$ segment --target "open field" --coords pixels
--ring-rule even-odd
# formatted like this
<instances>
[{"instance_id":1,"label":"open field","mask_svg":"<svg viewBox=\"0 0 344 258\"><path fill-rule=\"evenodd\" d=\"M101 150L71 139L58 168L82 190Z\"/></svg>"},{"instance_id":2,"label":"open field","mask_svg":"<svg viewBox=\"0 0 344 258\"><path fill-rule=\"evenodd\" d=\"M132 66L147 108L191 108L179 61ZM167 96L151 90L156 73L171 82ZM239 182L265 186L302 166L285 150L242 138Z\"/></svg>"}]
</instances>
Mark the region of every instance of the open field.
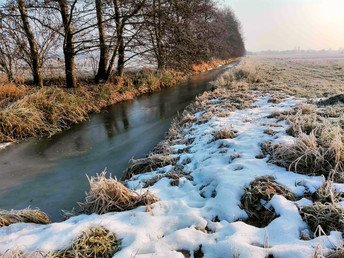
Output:
<instances>
[{"instance_id":1,"label":"open field","mask_svg":"<svg viewBox=\"0 0 344 258\"><path fill-rule=\"evenodd\" d=\"M90 191L78 208L65 214L69 219L63 222L45 225L23 224L8 224L0 229L0 253L19 253L21 258L33 251L47 257L79 252L80 243L88 243L82 249L86 257L94 257L98 246L96 241L84 240L84 232L100 232L99 237L107 251L106 255L120 257L331 257L342 257L344 250L343 229L344 213L344 136L343 101L340 94L344 92L344 62L340 60L314 60L282 58L249 57L232 71L227 72L213 84L214 90L199 96L173 123L165 139L145 158L131 161L120 182L104 173L90 180Z\"/></svg>"}]
</instances>

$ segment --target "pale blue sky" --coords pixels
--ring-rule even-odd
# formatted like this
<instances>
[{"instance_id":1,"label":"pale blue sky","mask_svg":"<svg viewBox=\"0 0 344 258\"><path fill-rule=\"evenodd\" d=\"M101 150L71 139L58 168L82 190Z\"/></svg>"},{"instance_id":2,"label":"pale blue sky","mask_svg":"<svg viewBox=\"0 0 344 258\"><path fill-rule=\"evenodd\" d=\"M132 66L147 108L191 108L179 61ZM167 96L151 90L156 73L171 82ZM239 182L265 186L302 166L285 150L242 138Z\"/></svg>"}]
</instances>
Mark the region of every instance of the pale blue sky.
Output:
<instances>
[{"instance_id":1,"label":"pale blue sky","mask_svg":"<svg viewBox=\"0 0 344 258\"><path fill-rule=\"evenodd\" d=\"M344 0L222 0L224 4L232 8L242 24L247 50L251 51L270 50L282 50L293 49L296 47L303 49L333 49L344 48Z\"/></svg>"}]
</instances>

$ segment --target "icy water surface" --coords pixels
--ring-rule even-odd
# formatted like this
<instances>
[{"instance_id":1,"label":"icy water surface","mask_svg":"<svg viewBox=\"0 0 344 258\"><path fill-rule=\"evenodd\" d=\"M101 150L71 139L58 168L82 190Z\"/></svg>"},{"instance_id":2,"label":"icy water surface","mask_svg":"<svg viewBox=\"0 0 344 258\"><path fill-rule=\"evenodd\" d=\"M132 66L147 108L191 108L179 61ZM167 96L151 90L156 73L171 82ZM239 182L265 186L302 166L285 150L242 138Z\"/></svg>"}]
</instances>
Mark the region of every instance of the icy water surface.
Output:
<instances>
[{"instance_id":1,"label":"icy water surface","mask_svg":"<svg viewBox=\"0 0 344 258\"><path fill-rule=\"evenodd\" d=\"M38 207L49 215L53 221L61 220L60 209L72 209L76 202L84 200L84 194L89 188L85 174L94 175L105 169L114 176L121 178L123 170L128 166L128 162L132 157L139 158L146 156L158 142L162 140L173 118L187 106L198 95L211 88L209 82L214 80L226 70L230 69L234 64L226 66L193 76L185 83L177 87L165 89L153 94L143 96L134 100L120 103L110 106L100 113L91 115L89 120L79 125L73 126L70 130L57 134L50 138L32 139L22 143L12 145L0 151L0 209L21 209L29 206Z\"/></svg>"}]
</instances>

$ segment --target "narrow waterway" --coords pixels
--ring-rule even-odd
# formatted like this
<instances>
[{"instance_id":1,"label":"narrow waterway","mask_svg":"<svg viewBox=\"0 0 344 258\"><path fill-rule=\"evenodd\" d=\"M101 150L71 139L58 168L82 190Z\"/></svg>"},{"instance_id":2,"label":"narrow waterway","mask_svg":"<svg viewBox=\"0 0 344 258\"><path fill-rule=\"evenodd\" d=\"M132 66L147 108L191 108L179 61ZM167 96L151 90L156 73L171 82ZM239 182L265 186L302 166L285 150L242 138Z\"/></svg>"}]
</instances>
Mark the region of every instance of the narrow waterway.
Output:
<instances>
[{"instance_id":1,"label":"narrow waterway","mask_svg":"<svg viewBox=\"0 0 344 258\"><path fill-rule=\"evenodd\" d=\"M158 142L162 140L174 116L181 111L198 95L211 88L209 82L214 80L226 70L231 68L235 63L193 76L187 82L176 87L165 89L150 95L145 95L132 101L128 101L116 104L106 108L103 112L91 115L89 120L79 125L73 126L70 130L57 134L50 138L33 139L10 146L0 152L0 209L20 209L28 207L38 207L49 215L53 221L61 221L60 209L71 209L75 206L77 201L83 201L85 192L89 188L85 174L94 175L105 169L114 176L121 178L123 170L128 166L128 162L132 157L139 158L146 156Z\"/></svg>"}]
</instances>

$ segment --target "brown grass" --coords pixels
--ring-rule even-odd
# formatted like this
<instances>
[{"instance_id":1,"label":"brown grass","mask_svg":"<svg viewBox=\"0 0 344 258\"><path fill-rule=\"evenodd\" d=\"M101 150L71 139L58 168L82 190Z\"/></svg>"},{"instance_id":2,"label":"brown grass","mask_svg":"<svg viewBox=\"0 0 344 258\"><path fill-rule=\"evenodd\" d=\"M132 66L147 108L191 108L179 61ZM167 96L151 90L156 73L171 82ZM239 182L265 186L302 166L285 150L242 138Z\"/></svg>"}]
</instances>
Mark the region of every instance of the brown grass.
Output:
<instances>
[{"instance_id":1,"label":"brown grass","mask_svg":"<svg viewBox=\"0 0 344 258\"><path fill-rule=\"evenodd\" d=\"M4 210L0 210L0 227L7 226L11 224L18 223L25 223L46 224L50 224L51 222L47 214L43 212L38 209L34 209L26 208L28 209L18 210L14 210L8 211Z\"/></svg>"},{"instance_id":2,"label":"brown grass","mask_svg":"<svg viewBox=\"0 0 344 258\"><path fill-rule=\"evenodd\" d=\"M113 257L113 255L121 249L121 241L116 238L115 234L109 231L103 227L100 226L91 228L85 231L73 241L71 248L66 250L62 250L55 253L54 254L55 257L68 258L76 257L91 258L99 257L100 258L108 258Z\"/></svg>"},{"instance_id":3,"label":"brown grass","mask_svg":"<svg viewBox=\"0 0 344 258\"><path fill-rule=\"evenodd\" d=\"M231 59L223 60L213 60L209 62L200 62L202 63L192 65L192 70L196 73L197 73L205 71L209 69L215 68L221 65L229 64L230 63L240 59L241 58L229 58Z\"/></svg>"},{"instance_id":4,"label":"brown grass","mask_svg":"<svg viewBox=\"0 0 344 258\"><path fill-rule=\"evenodd\" d=\"M0 107L3 106L7 105L9 103L17 100L25 96L28 92L28 87L24 85L17 85L13 83L9 83L3 84L0 83Z\"/></svg>"},{"instance_id":5,"label":"brown grass","mask_svg":"<svg viewBox=\"0 0 344 258\"><path fill-rule=\"evenodd\" d=\"M18 86L14 84L0 85L0 142L13 141L33 136L49 136L87 119L89 113L100 111L102 107L116 103L120 101L132 99L140 95L157 90L164 87L171 87L185 80L186 75L182 73L174 71L166 71L158 72L146 69L141 72L133 73L122 79L120 85L115 85L110 83L98 85L81 85L75 89L67 89L56 87L46 87L39 89L35 89L27 90L27 86ZM12 101L13 103L6 105Z\"/></svg>"},{"instance_id":6,"label":"brown grass","mask_svg":"<svg viewBox=\"0 0 344 258\"><path fill-rule=\"evenodd\" d=\"M131 159L129 168L125 170L123 175L122 180L126 180L130 178L135 175L144 173L154 171L158 168L160 168L169 165L175 165L177 160L171 156L167 155L159 154L151 154L146 157L146 158L134 160L135 159Z\"/></svg>"},{"instance_id":7,"label":"brown grass","mask_svg":"<svg viewBox=\"0 0 344 258\"><path fill-rule=\"evenodd\" d=\"M314 193L312 196L313 201L325 204L326 203L335 204L339 202L343 197L343 193L337 193L332 181L328 180L326 180Z\"/></svg>"},{"instance_id":8,"label":"brown grass","mask_svg":"<svg viewBox=\"0 0 344 258\"><path fill-rule=\"evenodd\" d=\"M326 234L328 234L332 231L338 231L344 233L344 208L340 207L336 205L327 203L328 204L315 203L314 205L308 206L303 206L299 208L302 217L312 231L315 232L320 225Z\"/></svg>"},{"instance_id":9,"label":"brown grass","mask_svg":"<svg viewBox=\"0 0 344 258\"><path fill-rule=\"evenodd\" d=\"M317 133L314 129L309 135L302 133L296 138L294 144L289 145L279 144L266 144L262 146L263 152L271 154L269 162L288 168L288 169L299 173L311 175L323 175L328 178L331 175L336 178L343 173L344 165L344 146L342 136L338 128L332 128L332 137L321 136L317 138Z\"/></svg>"},{"instance_id":10,"label":"brown grass","mask_svg":"<svg viewBox=\"0 0 344 258\"><path fill-rule=\"evenodd\" d=\"M271 94L274 93L281 93L301 97L305 97L309 98L314 97L325 97L342 94L343 85L342 76L342 71L335 68L334 64L335 60L326 59L319 61L308 60L302 57L298 59L291 57L249 57L237 67L238 70L243 70L238 77L247 80L246 75L242 75L248 70L252 72L246 72L246 74L253 74L253 80L249 79L250 83L250 89L258 90L262 92ZM255 82L256 75L258 75L259 80Z\"/></svg>"},{"instance_id":11,"label":"brown grass","mask_svg":"<svg viewBox=\"0 0 344 258\"><path fill-rule=\"evenodd\" d=\"M232 129L227 128L224 128L217 130L213 132L212 133L213 138L212 141L216 141L222 139L232 139L236 137L237 137L237 131Z\"/></svg>"},{"instance_id":12,"label":"brown grass","mask_svg":"<svg viewBox=\"0 0 344 258\"><path fill-rule=\"evenodd\" d=\"M242 208L245 210L248 215L248 219L244 222L259 227L264 227L268 225L271 221L277 217L277 216L272 208L266 208L263 204L262 206L261 200L268 202L275 194L282 195L290 200L297 200L296 196L285 187L275 182L274 178L270 176L260 177L251 182L247 188L244 188L245 192L241 199Z\"/></svg>"},{"instance_id":13,"label":"brown grass","mask_svg":"<svg viewBox=\"0 0 344 258\"><path fill-rule=\"evenodd\" d=\"M114 178L112 178L110 173L109 178L106 178L106 170L94 177L88 178L90 186L90 191L86 195L85 202L78 204L80 208L80 213L92 214L93 213L102 214L110 212L119 211L130 210L142 205L142 206L149 205L158 201L159 199L154 195L147 191L142 194L138 194L138 193L127 188L121 183Z\"/></svg>"}]
</instances>

